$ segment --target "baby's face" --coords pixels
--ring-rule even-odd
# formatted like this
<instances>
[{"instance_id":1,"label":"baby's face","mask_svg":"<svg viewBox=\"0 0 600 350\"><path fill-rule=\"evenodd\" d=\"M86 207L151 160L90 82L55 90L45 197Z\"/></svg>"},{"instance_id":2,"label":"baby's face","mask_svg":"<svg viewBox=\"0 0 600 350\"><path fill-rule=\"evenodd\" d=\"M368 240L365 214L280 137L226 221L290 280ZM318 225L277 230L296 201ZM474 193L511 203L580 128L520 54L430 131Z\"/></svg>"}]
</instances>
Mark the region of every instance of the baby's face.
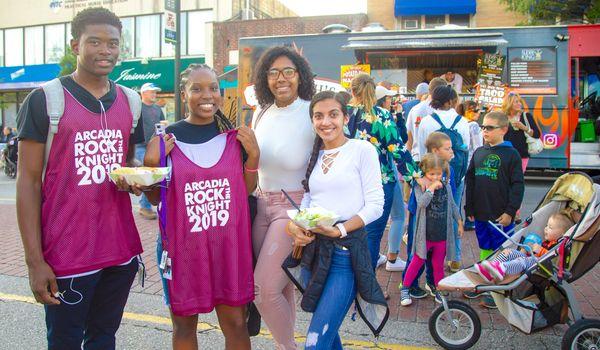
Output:
<instances>
[{"instance_id":1,"label":"baby's face","mask_svg":"<svg viewBox=\"0 0 600 350\"><path fill-rule=\"evenodd\" d=\"M553 218L550 218L544 230L544 239L548 241L552 241L557 240L561 237L562 237L564 233L560 226Z\"/></svg>"}]
</instances>

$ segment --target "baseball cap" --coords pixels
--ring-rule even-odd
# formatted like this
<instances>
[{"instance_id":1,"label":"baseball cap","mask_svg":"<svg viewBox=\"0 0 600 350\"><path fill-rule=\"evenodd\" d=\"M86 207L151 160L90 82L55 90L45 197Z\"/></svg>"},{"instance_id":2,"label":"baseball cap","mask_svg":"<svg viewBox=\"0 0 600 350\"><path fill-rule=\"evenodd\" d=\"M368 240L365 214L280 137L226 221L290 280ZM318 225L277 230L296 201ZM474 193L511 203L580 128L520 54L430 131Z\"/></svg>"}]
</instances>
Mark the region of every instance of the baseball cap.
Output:
<instances>
[{"instance_id":1,"label":"baseball cap","mask_svg":"<svg viewBox=\"0 0 600 350\"><path fill-rule=\"evenodd\" d=\"M386 96L395 96L399 94L396 91L390 90L382 86L376 86L375 95L377 100L378 100Z\"/></svg>"},{"instance_id":2,"label":"baseball cap","mask_svg":"<svg viewBox=\"0 0 600 350\"><path fill-rule=\"evenodd\" d=\"M161 88L160 88L153 83L146 83L144 84L143 84L140 90L140 92L151 91L161 91Z\"/></svg>"},{"instance_id":3,"label":"baseball cap","mask_svg":"<svg viewBox=\"0 0 600 350\"><path fill-rule=\"evenodd\" d=\"M429 86L427 83L423 82L419 84L418 84L416 88L415 94L418 95L424 95L429 93Z\"/></svg>"}]
</instances>

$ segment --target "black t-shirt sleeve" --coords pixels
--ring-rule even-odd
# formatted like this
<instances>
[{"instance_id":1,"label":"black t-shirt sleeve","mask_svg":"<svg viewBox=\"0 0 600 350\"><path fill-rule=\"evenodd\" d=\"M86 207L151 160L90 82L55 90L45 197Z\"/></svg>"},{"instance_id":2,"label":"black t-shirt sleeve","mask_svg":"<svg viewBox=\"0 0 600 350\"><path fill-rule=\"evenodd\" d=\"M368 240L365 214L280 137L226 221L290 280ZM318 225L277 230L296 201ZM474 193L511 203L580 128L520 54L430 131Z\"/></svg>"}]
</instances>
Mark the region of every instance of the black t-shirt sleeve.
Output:
<instances>
[{"instance_id":1,"label":"black t-shirt sleeve","mask_svg":"<svg viewBox=\"0 0 600 350\"><path fill-rule=\"evenodd\" d=\"M47 114L45 95L42 90L38 88L33 91L27 96L18 113L17 118L18 137L20 140L27 139L36 141L40 143L46 143L49 126L49 118Z\"/></svg>"},{"instance_id":2,"label":"black t-shirt sleeve","mask_svg":"<svg viewBox=\"0 0 600 350\"><path fill-rule=\"evenodd\" d=\"M141 117L138 121L137 125L130 139L130 144L136 144L143 143L145 142L144 133L143 123L141 119Z\"/></svg>"}]
</instances>

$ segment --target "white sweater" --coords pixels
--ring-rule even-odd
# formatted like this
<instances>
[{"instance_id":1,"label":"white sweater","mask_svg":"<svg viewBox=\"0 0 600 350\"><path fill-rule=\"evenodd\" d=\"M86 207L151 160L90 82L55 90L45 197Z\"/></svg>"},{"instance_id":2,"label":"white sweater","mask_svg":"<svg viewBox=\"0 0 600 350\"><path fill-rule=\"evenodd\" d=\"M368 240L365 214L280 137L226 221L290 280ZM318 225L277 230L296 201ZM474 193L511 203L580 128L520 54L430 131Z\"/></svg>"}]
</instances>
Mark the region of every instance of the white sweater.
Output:
<instances>
[{"instance_id":1,"label":"white sweater","mask_svg":"<svg viewBox=\"0 0 600 350\"><path fill-rule=\"evenodd\" d=\"M281 109L274 104L267 109L256 125L256 119L261 111L260 106L254 113L252 122L260 150L260 157L258 175L260 190L267 192L278 192L282 189L289 191L295 191L302 190L301 182L304 178L315 136L309 114L309 108L310 102L297 98L293 103Z\"/></svg>"},{"instance_id":2,"label":"white sweater","mask_svg":"<svg viewBox=\"0 0 600 350\"><path fill-rule=\"evenodd\" d=\"M348 220L355 215L359 216L366 225L379 218L383 214L384 194L381 179L381 174L377 151L369 142L363 140L351 139L340 147L320 152L318 160L309 179L310 192L305 194L302 201L301 208L314 207L320 207L334 212L340 216L341 220ZM339 152L332 165L325 175L322 169L322 158L325 153L330 154Z\"/></svg>"},{"instance_id":3,"label":"white sweater","mask_svg":"<svg viewBox=\"0 0 600 350\"><path fill-rule=\"evenodd\" d=\"M420 155L425 155L427 152L425 144L428 136L433 132L438 131L441 127L439 123L432 118L431 114L423 118L419 126L417 139ZM462 118L455 127L458 133L462 136L463 144L468 148L470 144L470 132L468 122L465 118ZM442 110L433 110L440 118L445 127L450 128L458 114L452 107L451 109L446 111Z\"/></svg>"}]
</instances>

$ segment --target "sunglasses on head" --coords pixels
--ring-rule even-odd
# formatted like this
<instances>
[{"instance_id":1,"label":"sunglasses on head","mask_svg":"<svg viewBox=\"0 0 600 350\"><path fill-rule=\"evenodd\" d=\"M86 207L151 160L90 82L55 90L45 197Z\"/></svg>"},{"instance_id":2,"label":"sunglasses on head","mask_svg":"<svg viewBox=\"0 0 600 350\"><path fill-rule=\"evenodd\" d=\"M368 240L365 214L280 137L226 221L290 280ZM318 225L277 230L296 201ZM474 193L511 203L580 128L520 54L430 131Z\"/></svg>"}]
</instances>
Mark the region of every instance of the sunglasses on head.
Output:
<instances>
[{"instance_id":1,"label":"sunglasses on head","mask_svg":"<svg viewBox=\"0 0 600 350\"><path fill-rule=\"evenodd\" d=\"M493 130L501 128L501 126L489 125L481 125L480 128L485 131L493 131Z\"/></svg>"},{"instance_id":2,"label":"sunglasses on head","mask_svg":"<svg viewBox=\"0 0 600 350\"><path fill-rule=\"evenodd\" d=\"M288 79L293 77L295 74L297 70L291 67L287 67L280 70L274 68L267 71L267 75L268 79L274 80L279 78L279 75L282 74L284 78Z\"/></svg>"}]
</instances>

